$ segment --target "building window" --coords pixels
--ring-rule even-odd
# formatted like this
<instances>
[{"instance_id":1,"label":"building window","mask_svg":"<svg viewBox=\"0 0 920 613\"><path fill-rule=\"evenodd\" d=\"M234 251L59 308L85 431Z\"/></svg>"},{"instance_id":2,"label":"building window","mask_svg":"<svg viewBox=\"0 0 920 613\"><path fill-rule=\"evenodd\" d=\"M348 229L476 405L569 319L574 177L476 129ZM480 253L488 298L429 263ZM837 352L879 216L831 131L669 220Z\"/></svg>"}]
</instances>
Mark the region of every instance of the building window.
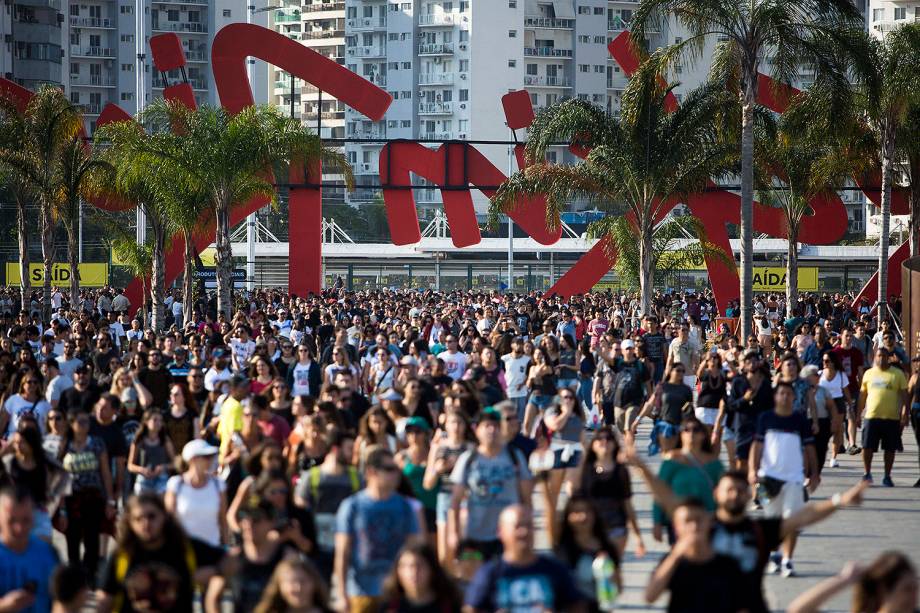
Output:
<instances>
[{"instance_id":1,"label":"building window","mask_svg":"<svg viewBox=\"0 0 920 613\"><path fill-rule=\"evenodd\" d=\"M579 6L578 9L578 14L581 15L590 15L591 13L591 8L586 6Z\"/></svg>"},{"instance_id":2,"label":"building window","mask_svg":"<svg viewBox=\"0 0 920 613\"><path fill-rule=\"evenodd\" d=\"M224 18L231 18L232 16L232 10L230 9L224 9L222 13Z\"/></svg>"},{"instance_id":3,"label":"building window","mask_svg":"<svg viewBox=\"0 0 920 613\"><path fill-rule=\"evenodd\" d=\"M403 99L411 99L411 91L407 91L405 90L400 92L400 98Z\"/></svg>"},{"instance_id":4,"label":"building window","mask_svg":"<svg viewBox=\"0 0 920 613\"><path fill-rule=\"evenodd\" d=\"M129 5L119 6L120 10L120 14L133 14L133 7Z\"/></svg>"},{"instance_id":5,"label":"building window","mask_svg":"<svg viewBox=\"0 0 920 613\"><path fill-rule=\"evenodd\" d=\"M578 64L578 69L580 73L589 73L590 71L590 65L586 64Z\"/></svg>"},{"instance_id":6,"label":"building window","mask_svg":"<svg viewBox=\"0 0 920 613\"><path fill-rule=\"evenodd\" d=\"M605 44L607 40L605 36L595 36L594 39L594 43L597 44Z\"/></svg>"},{"instance_id":7,"label":"building window","mask_svg":"<svg viewBox=\"0 0 920 613\"><path fill-rule=\"evenodd\" d=\"M509 0L508 5L510 9L514 9L517 7L517 3L516 0Z\"/></svg>"},{"instance_id":8,"label":"building window","mask_svg":"<svg viewBox=\"0 0 920 613\"><path fill-rule=\"evenodd\" d=\"M411 128L411 120L402 120L401 123L401 127L404 128Z\"/></svg>"},{"instance_id":9,"label":"building window","mask_svg":"<svg viewBox=\"0 0 920 613\"><path fill-rule=\"evenodd\" d=\"M884 19L884 9L882 8L876 8L878 9L873 9L872 13L872 17L873 21L879 21L883 19Z\"/></svg>"},{"instance_id":10,"label":"building window","mask_svg":"<svg viewBox=\"0 0 920 613\"><path fill-rule=\"evenodd\" d=\"M391 41L398 41L399 39L399 33L389 33L388 36L388 40Z\"/></svg>"},{"instance_id":11,"label":"building window","mask_svg":"<svg viewBox=\"0 0 920 613\"><path fill-rule=\"evenodd\" d=\"M131 72L135 69L134 68L133 64L121 64L121 70L127 72Z\"/></svg>"},{"instance_id":12,"label":"building window","mask_svg":"<svg viewBox=\"0 0 920 613\"><path fill-rule=\"evenodd\" d=\"M906 7L894 7L894 20L903 20L907 18L906 11Z\"/></svg>"},{"instance_id":13,"label":"building window","mask_svg":"<svg viewBox=\"0 0 920 613\"><path fill-rule=\"evenodd\" d=\"M467 102L469 99L469 90L467 89L460 89L458 98L460 102Z\"/></svg>"},{"instance_id":14,"label":"building window","mask_svg":"<svg viewBox=\"0 0 920 613\"><path fill-rule=\"evenodd\" d=\"M121 42L130 43L130 42L134 42L134 35L132 34L122 34L120 37Z\"/></svg>"},{"instance_id":15,"label":"building window","mask_svg":"<svg viewBox=\"0 0 920 613\"><path fill-rule=\"evenodd\" d=\"M599 15L601 16L605 15L606 9L603 7L594 7L593 12L595 16Z\"/></svg>"},{"instance_id":16,"label":"building window","mask_svg":"<svg viewBox=\"0 0 920 613\"><path fill-rule=\"evenodd\" d=\"M73 104L79 104L80 100L80 96L78 92L74 91L72 91L70 95L70 99Z\"/></svg>"},{"instance_id":17,"label":"building window","mask_svg":"<svg viewBox=\"0 0 920 613\"><path fill-rule=\"evenodd\" d=\"M79 5L77 4L71 4L70 7L70 15L73 16L79 16Z\"/></svg>"},{"instance_id":18,"label":"building window","mask_svg":"<svg viewBox=\"0 0 920 613\"><path fill-rule=\"evenodd\" d=\"M536 64L527 64L526 67L526 74L530 76L536 76L538 73L538 68Z\"/></svg>"},{"instance_id":19,"label":"building window","mask_svg":"<svg viewBox=\"0 0 920 613\"><path fill-rule=\"evenodd\" d=\"M460 13L469 11L469 0L461 0L459 4L459 9Z\"/></svg>"},{"instance_id":20,"label":"building window","mask_svg":"<svg viewBox=\"0 0 920 613\"><path fill-rule=\"evenodd\" d=\"M589 43L591 38L587 35L578 35L577 39L579 43Z\"/></svg>"},{"instance_id":21,"label":"building window","mask_svg":"<svg viewBox=\"0 0 920 613\"><path fill-rule=\"evenodd\" d=\"M403 62L402 65L402 69L407 70L411 70L412 66L411 62Z\"/></svg>"},{"instance_id":22,"label":"building window","mask_svg":"<svg viewBox=\"0 0 920 613\"><path fill-rule=\"evenodd\" d=\"M513 60L508 60L508 67L511 68L515 68L516 66L516 60L515 60L511 59Z\"/></svg>"},{"instance_id":23,"label":"building window","mask_svg":"<svg viewBox=\"0 0 920 613\"><path fill-rule=\"evenodd\" d=\"M134 96L133 92L122 92L119 98L123 101L129 101L133 100Z\"/></svg>"},{"instance_id":24,"label":"building window","mask_svg":"<svg viewBox=\"0 0 920 613\"><path fill-rule=\"evenodd\" d=\"M399 63L397 62L391 62L389 63L388 64L388 69L393 70L395 70L394 71L399 69Z\"/></svg>"},{"instance_id":25,"label":"building window","mask_svg":"<svg viewBox=\"0 0 920 613\"><path fill-rule=\"evenodd\" d=\"M467 59L461 59L459 62L459 68L460 72L467 72L469 69L469 60Z\"/></svg>"},{"instance_id":26,"label":"building window","mask_svg":"<svg viewBox=\"0 0 920 613\"><path fill-rule=\"evenodd\" d=\"M511 38L516 38L517 31L515 30L509 30L508 33L508 37Z\"/></svg>"}]
</instances>

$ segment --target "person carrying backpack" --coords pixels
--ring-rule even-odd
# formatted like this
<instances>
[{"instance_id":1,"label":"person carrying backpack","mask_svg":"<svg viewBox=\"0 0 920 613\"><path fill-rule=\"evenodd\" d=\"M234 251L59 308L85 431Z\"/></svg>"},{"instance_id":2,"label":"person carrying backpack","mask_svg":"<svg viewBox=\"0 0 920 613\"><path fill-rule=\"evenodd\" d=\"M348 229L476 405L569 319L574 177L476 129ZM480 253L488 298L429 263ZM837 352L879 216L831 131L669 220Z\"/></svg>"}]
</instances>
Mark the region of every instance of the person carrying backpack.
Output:
<instances>
[{"instance_id":1,"label":"person carrying backpack","mask_svg":"<svg viewBox=\"0 0 920 613\"><path fill-rule=\"evenodd\" d=\"M501 555L502 547L497 535L499 513L506 507L519 504L531 507L533 479L522 452L504 444L501 430L502 412L492 407L486 407L480 414L475 430L478 446L463 453L458 459L450 478L454 485L450 510L454 520L448 524L454 527L453 534L449 536L450 546L453 551L462 538L474 543L487 560ZM465 500L467 510L465 522L461 522L460 509Z\"/></svg>"},{"instance_id":2,"label":"person carrying backpack","mask_svg":"<svg viewBox=\"0 0 920 613\"><path fill-rule=\"evenodd\" d=\"M351 456L354 443L353 436L343 431L334 430L326 435L327 452L322 463L300 472L294 492L295 505L312 510L316 529L316 549L312 557L321 575L328 582L332 575L335 543L335 524L336 512L342 502L348 497L362 489L363 482L356 467L349 464L348 460Z\"/></svg>"}]
</instances>

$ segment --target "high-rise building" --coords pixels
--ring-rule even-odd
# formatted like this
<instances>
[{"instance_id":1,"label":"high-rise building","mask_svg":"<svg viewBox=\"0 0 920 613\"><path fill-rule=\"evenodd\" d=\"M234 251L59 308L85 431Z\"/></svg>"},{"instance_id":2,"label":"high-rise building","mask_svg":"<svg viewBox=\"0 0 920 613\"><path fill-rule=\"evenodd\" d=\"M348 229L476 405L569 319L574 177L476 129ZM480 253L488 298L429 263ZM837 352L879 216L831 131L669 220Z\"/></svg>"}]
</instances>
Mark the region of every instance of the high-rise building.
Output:
<instances>
[{"instance_id":1,"label":"high-rise building","mask_svg":"<svg viewBox=\"0 0 920 613\"><path fill-rule=\"evenodd\" d=\"M0 4L0 68L0 76L13 80L27 88L35 90L43 83L62 84L62 64L65 58L63 33L64 15L68 0L3 0Z\"/></svg>"},{"instance_id":2,"label":"high-rise building","mask_svg":"<svg viewBox=\"0 0 920 613\"><path fill-rule=\"evenodd\" d=\"M868 29L871 34L879 38L883 38L889 32L907 23L914 22L920 22L920 0L868 0L866 15Z\"/></svg>"}]
</instances>

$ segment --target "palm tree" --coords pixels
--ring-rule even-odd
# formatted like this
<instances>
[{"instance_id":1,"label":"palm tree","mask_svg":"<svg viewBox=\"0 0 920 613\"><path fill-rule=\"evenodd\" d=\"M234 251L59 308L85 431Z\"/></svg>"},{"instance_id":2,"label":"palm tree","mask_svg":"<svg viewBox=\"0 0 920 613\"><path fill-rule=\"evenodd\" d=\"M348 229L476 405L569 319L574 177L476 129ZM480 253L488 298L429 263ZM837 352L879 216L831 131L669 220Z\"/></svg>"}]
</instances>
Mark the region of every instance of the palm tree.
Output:
<instances>
[{"instance_id":1,"label":"palm tree","mask_svg":"<svg viewBox=\"0 0 920 613\"><path fill-rule=\"evenodd\" d=\"M720 88L705 86L688 93L678 110L670 112L665 100L676 85L665 85L661 80L657 57L648 59L631 78L622 97L620 117L611 117L601 109L574 98L549 107L539 114L532 125L526 152L529 166L511 176L493 196L490 207L490 224L496 225L500 214L510 212L523 197L542 193L547 197L547 224L554 228L568 199L578 196L587 197L606 209L613 203L625 203L637 236L642 311L649 313L654 285L653 248L654 226L680 197L703 190L710 178L729 173L735 162L734 146L720 140L720 118L731 113L735 101L732 96ZM546 150L552 143L571 140L590 150L584 162L572 166L532 162L544 159ZM607 244L614 247L611 217L594 223L589 229L593 235L611 237Z\"/></svg>"},{"instance_id":2,"label":"palm tree","mask_svg":"<svg viewBox=\"0 0 920 613\"><path fill-rule=\"evenodd\" d=\"M78 228L81 211L81 200L97 192L109 171L109 165L93 157L82 137L77 134L62 148L60 166L60 198L58 202L57 214L64 226L67 237L68 262L70 270L70 298L72 306L78 304L79 297Z\"/></svg>"},{"instance_id":3,"label":"palm tree","mask_svg":"<svg viewBox=\"0 0 920 613\"><path fill-rule=\"evenodd\" d=\"M798 299L798 239L803 219L812 212L811 202L819 198L831 197L838 186L849 177L861 174L870 166L875 143L868 131L836 114L834 99L848 94L849 86L842 92L837 82L818 82L809 90L796 96L775 125L766 123L758 130L755 181L761 203L781 209L785 225L787 244L786 283L786 299L787 317L792 318ZM837 122L836 130L828 127L831 122Z\"/></svg>"},{"instance_id":4,"label":"palm tree","mask_svg":"<svg viewBox=\"0 0 920 613\"><path fill-rule=\"evenodd\" d=\"M920 100L912 102L896 136L897 145L896 152L905 162L905 168L910 190L909 194L910 210L909 229L910 253L912 257L920 256L920 211Z\"/></svg>"},{"instance_id":5,"label":"palm tree","mask_svg":"<svg viewBox=\"0 0 920 613\"><path fill-rule=\"evenodd\" d=\"M747 338L751 331L751 309L753 305L753 238L752 234L754 183L754 119L758 90L758 72L769 57L774 78L781 82L790 82L804 63L814 64L816 70L834 69L842 55L839 49L849 49L854 31L863 29L863 16L850 0L642 0L630 23L633 41L642 41L671 14L688 31L687 39L669 48L668 54L673 61L686 55L693 59L699 58L708 39L719 37L713 57L713 70L723 82L729 73L734 77L742 107L740 126L741 180L740 236L741 240L741 338Z\"/></svg>"},{"instance_id":6,"label":"palm tree","mask_svg":"<svg viewBox=\"0 0 920 613\"><path fill-rule=\"evenodd\" d=\"M854 71L858 85L855 112L863 116L880 145L881 167L881 182L880 211L881 217L878 285L878 316L880 321L887 318L888 265L893 174L898 144L898 133L906 128L909 114L920 102L920 76L915 68L920 64L920 24L911 23L888 33L883 41L865 36L864 52L858 55ZM916 143L907 143L907 147L916 148Z\"/></svg>"},{"instance_id":7,"label":"palm tree","mask_svg":"<svg viewBox=\"0 0 920 613\"><path fill-rule=\"evenodd\" d=\"M146 326L147 318L147 284L152 266L153 254L149 243L138 244L134 233L127 229L127 226L114 217L98 211L95 216L94 221L105 230L105 240L114 256L127 267L130 273L141 281L142 288L141 320Z\"/></svg>"},{"instance_id":8,"label":"palm tree","mask_svg":"<svg viewBox=\"0 0 920 613\"><path fill-rule=\"evenodd\" d=\"M57 211L61 196L61 156L68 143L78 134L82 124L82 117L62 90L50 85L43 85L35 94L18 121L22 122L16 146L0 147L0 163L13 171L16 181L34 195L39 205L41 240L44 274L43 301L43 314L46 321L51 318L51 297L52 271L55 253L54 235Z\"/></svg>"},{"instance_id":9,"label":"palm tree","mask_svg":"<svg viewBox=\"0 0 920 613\"><path fill-rule=\"evenodd\" d=\"M222 107L203 106L194 110L177 103L155 101L142 113L142 123L151 128L152 132L137 160L149 168L156 168L165 177L176 177L179 184L205 196L202 204L216 220L217 282L218 310L232 316L230 214L233 207L256 198L270 199L275 204L276 198L271 172L286 179L290 168L302 170L301 182L306 182L306 169L316 163L327 165L344 175L349 188L353 185L353 177L344 155L323 146L321 140L296 121L286 117L272 106L249 107L234 116Z\"/></svg>"},{"instance_id":10,"label":"palm tree","mask_svg":"<svg viewBox=\"0 0 920 613\"><path fill-rule=\"evenodd\" d=\"M653 232L651 255L652 261L651 268L656 276L690 268L709 259L717 259L733 267L734 261L722 248L708 240L702 221L692 216L686 215L670 217L655 226ZM616 270L621 281L631 288L641 287L641 271L639 247L641 241L635 225L627 217L608 217L591 227L588 233L589 238L608 238L616 253ZM682 243L687 239L691 239L690 243Z\"/></svg>"},{"instance_id":11,"label":"palm tree","mask_svg":"<svg viewBox=\"0 0 920 613\"><path fill-rule=\"evenodd\" d=\"M29 226L27 216L27 206L33 199L27 185L13 168L3 165L2 161L7 154L0 152L0 182L8 188L15 202L17 217L18 243L18 259L20 271L20 289L23 300L27 299L30 288ZM23 115L10 99L0 96L0 151L18 149L26 134L27 124Z\"/></svg>"},{"instance_id":12,"label":"palm tree","mask_svg":"<svg viewBox=\"0 0 920 613\"><path fill-rule=\"evenodd\" d=\"M175 191L181 189L181 176L177 177L169 173L167 166L151 164L145 155L155 137L133 121L122 121L108 124L100 128L96 134L99 161L112 169L103 191L109 196L135 203L144 213L151 230L150 257L150 270L144 272L144 276L150 275L151 327L158 332L163 328L165 313L165 258L168 239L176 229L172 216L171 198L175 198Z\"/></svg>"}]
</instances>

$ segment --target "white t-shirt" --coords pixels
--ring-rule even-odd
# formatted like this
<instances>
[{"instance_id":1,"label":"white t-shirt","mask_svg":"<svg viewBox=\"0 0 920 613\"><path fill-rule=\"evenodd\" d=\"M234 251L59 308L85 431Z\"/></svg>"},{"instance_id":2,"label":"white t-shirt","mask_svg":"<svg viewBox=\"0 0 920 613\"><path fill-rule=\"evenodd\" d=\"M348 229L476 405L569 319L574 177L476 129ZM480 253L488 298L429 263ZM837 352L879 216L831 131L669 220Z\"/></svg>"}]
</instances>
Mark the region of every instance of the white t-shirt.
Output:
<instances>
[{"instance_id":1,"label":"white t-shirt","mask_svg":"<svg viewBox=\"0 0 920 613\"><path fill-rule=\"evenodd\" d=\"M174 317L178 317L182 315L183 305L180 301L176 300L172 303L171 310L172 308L172 313Z\"/></svg>"},{"instance_id":2,"label":"white t-shirt","mask_svg":"<svg viewBox=\"0 0 920 613\"><path fill-rule=\"evenodd\" d=\"M835 377L828 381L825 377L823 369L820 373L819 386L827 390L833 399L844 397L844 390L849 384L848 376L842 371L838 371Z\"/></svg>"},{"instance_id":3,"label":"white t-shirt","mask_svg":"<svg viewBox=\"0 0 920 613\"><path fill-rule=\"evenodd\" d=\"M185 532L190 536L198 539L214 547L220 547L220 529L219 519L221 499L220 495L227 488L222 480L212 477L200 488L196 488L184 480L183 475L177 475L170 478L167 483L166 491L175 494L176 500L176 515Z\"/></svg>"},{"instance_id":4,"label":"white t-shirt","mask_svg":"<svg viewBox=\"0 0 920 613\"><path fill-rule=\"evenodd\" d=\"M444 351L437 356L445 362L445 373L455 381L460 379L466 370L468 360L468 356L462 352L451 353L450 351Z\"/></svg>"},{"instance_id":5,"label":"white t-shirt","mask_svg":"<svg viewBox=\"0 0 920 613\"><path fill-rule=\"evenodd\" d=\"M526 385L527 371L532 358L522 353L520 357L516 358L510 353L502 357L505 367L505 378L507 386L507 394L508 398L515 398L526 397L528 392Z\"/></svg>"},{"instance_id":6,"label":"white t-shirt","mask_svg":"<svg viewBox=\"0 0 920 613\"><path fill-rule=\"evenodd\" d=\"M311 395L309 383L309 371L312 361L305 365L299 362L294 365L292 373L293 384L291 392L292 396L303 395ZM319 390L314 390L314 395L318 395Z\"/></svg>"},{"instance_id":7,"label":"white t-shirt","mask_svg":"<svg viewBox=\"0 0 920 613\"><path fill-rule=\"evenodd\" d=\"M40 398L37 402L28 401L18 394L14 394L7 399L3 407L10 417L7 429L7 438L17 431L20 418L24 415L32 413L39 425L41 431L44 435L45 429L46 417L51 407L46 400Z\"/></svg>"},{"instance_id":8,"label":"white t-shirt","mask_svg":"<svg viewBox=\"0 0 920 613\"><path fill-rule=\"evenodd\" d=\"M220 382L229 380L232 375L229 369L226 368L221 371L217 371L212 367L207 370L205 374L204 383L205 389L212 391L218 386Z\"/></svg>"},{"instance_id":9,"label":"white t-shirt","mask_svg":"<svg viewBox=\"0 0 920 613\"><path fill-rule=\"evenodd\" d=\"M70 377L69 377L60 374L50 381L47 387L45 396L47 401L50 403L58 401L62 393L73 386L73 382Z\"/></svg>"},{"instance_id":10,"label":"white t-shirt","mask_svg":"<svg viewBox=\"0 0 920 613\"><path fill-rule=\"evenodd\" d=\"M231 350L237 365L242 369L246 369L248 361L255 351L256 344L251 339L245 342L235 338L231 340Z\"/></svg>"}]
</instances>

